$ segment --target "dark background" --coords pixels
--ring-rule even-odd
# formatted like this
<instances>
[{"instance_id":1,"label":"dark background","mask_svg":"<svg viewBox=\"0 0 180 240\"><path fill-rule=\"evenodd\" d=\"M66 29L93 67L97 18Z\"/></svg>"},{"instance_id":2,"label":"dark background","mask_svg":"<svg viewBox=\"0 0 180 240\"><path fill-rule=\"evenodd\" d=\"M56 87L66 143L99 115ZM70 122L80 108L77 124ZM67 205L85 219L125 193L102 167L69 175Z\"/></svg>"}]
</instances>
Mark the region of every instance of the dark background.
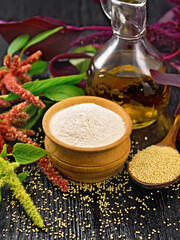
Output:
<instances>
[{"instance_id":1,"label":"dark background","mask_svg":"<svg viewBox=\"0 0 180 240\"><path fill-rule=\"evenodd\" d=\"M5 0L0 0L0 19L4 21L20 21L33 16L38 16L38 15L54 17L65 21L66 24L71 25L77 26L98 25L110 25L110 20L106 17L101 8L100 4L99 4L93 0ZM165 0L147 0L147 24L151 25L152 24L158 21L159 18L171 8L174 5ZM2 59L5 53L8 46L0 35L0 59Z\"/></svg>"},{"instance_id":2,"label":"dark background","mask_svg":"<svg viewBox=\"0 0 180 240\"><path fill-rule=\"evenodd\" d=\"M5 21L16 21L20 20L34 16L39 15L49 16L57 18L62 19L68 24L71 24L76 26L93 25L108 25L109 22L103 13L99 4L92 0L31 0L8 0L4 1L0 0L0 18ZM165 0L148 0L147 2L148 24L151 24L157 21L159 17L163 15L172 5Z\"/></svg>"},{"instance_id":3,"label":"dark background","mask_svg":"<svg viewBox=\"0 0 180 240\"><path fill-rule=\"evenodd\" d=\"M156 240L178 240L180 228L180 210L179 206L180 186L179 182L166 189L158 190L147 190L137 186L130 180L126 171L101 184L92 184L91 190L86 189L86 185L70 182L68 194L64 194L51 183L39 169L35 167L30 175L23 183L27 191L40 211L46 225L46 231L38 230L27 217L23 209L12 196L12 192L7 187L2 189L2 201L0 205L0 240L47 240L62 239L68 240L72 239L79 240L116 240L120 239L125 240L145 240L149 239ZM100 5L92 0L8 0L4 1L0 0L0 19L7 21L17 21L34 16L41 15L53 17L64 20L67 24L76 26L95 25L109 25L110 23L102 11ZM168 130L171 126L174 118L173 113L180 99L179 88L173 88L172 94L169 105L164 114L155 124L145 129L133 131L131 137L134 153L138 150L159 142L166 135ZM174 5L164 0L148 0L147 6L148 24L153 24L166 12ZM4 40L0 37L0 57L1 61L6 51L7 45Z\"/></svg>"}]
</instances>

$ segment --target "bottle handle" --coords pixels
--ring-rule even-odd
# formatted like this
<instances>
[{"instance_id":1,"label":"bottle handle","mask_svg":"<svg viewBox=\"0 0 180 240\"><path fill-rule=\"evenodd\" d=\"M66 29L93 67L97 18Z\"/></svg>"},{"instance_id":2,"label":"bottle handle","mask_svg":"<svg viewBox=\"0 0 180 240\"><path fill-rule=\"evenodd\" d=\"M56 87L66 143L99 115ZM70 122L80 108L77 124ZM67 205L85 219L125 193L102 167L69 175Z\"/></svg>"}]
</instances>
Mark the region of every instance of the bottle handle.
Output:
<instances>
[{"instance_id":1,"label":"bottle handle","mask_svg":"<svg viewBox=\"0 0 180 240\"><path fill-rule=\"evenodd\" d=\"M112 10L112 5L111 0L100 0L101 6L104 12L109 19L111 19L111 10L112 12L111 8Z\"/></svg>"}]
</instances>

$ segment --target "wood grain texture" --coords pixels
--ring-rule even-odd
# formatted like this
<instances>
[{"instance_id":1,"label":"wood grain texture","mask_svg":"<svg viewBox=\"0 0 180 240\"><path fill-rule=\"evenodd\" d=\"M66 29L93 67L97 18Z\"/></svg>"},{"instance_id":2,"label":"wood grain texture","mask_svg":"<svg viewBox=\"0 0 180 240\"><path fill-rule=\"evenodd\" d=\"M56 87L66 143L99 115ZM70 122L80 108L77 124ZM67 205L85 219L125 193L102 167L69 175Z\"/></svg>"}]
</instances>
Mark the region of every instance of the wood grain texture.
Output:
<instances>
[{"instance_id":1,"label":"wood grain texture","mask_svg":"<svg viewBox=\"0 0 180 240\"><path fill-rule=\"evenodd\" d=\"M123 164L127 157L129 153L131 146L130 138L127 138L127 140L123 142L121 146L117 146L116 148L110 149L110 150L97 153L93 153L87 152L89 153L82 152L68 151L64 148L60 148L55 144L46 136L45 139L45 147L53 156L67 164L75 167L86 168L94 168L107 167L111 164L114 164L116 167L116 163L119 159L119 165L121 160Z\"/></svg>"},{"instance_id":2,"label":"wood grain texture","mask_svg":"<svg viewBox=\"0 0 180 240\"><path fill-rule=\"evenodd\" d=\"M27 217L23 209L12 195L11 191L6 187L2 189L2 201L0 207L0 239L5 240L52 240L56 239L69 240L73 239L78 240L116 240L120 239L127 240L151 239L156 240L174 240L179 239L180 223L180 184L179 182L170 187L159 190L148 190L136 185L129 177L126 166L122 173L118 173L108 180L97 184L82 184L69 181L69 192L65 194L51 184L34 163L30 166L25 168L25 171L32 169L30 176L24 180L23 184L38 208L45 222L46 230L38 230ZM69 24L79 25L109 24L97 3L90 0L59 0L43 1L33 0L29 1L25 0L8 0L1 3L0 14L2 20L20 20L31 16L40 15L46 15L64 19ZM163 115L159 117L157 122L147 128L139 130L134 130L131 135L132 145L132 152L130 153L129 160L134 153L152 144L155 144L163 139L172 124L174 111L180 99L180 89L174 87L173 89L169 105ZM169 8L170 4L164 0L148 0L148 12L149 22L154 22ZM1 56L1 60L6 50L6 43L0 38ZM44 137L42 130L39 136L39 140ZM178 149L180 152L180 143L178 139L177 144ZM40 125L36 125L35 129L37 132Z\"/></svg>"}]
</instances>

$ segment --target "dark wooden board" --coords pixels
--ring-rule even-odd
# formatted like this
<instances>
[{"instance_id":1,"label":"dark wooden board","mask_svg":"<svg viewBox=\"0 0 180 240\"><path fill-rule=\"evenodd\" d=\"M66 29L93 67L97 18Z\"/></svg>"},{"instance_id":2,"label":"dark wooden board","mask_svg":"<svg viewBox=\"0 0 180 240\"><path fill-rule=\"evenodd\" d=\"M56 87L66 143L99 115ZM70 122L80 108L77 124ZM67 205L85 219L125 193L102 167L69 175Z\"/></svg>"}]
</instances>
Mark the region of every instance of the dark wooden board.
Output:
<instances>
[{"instance_id":1,"label":"dark wooden board","mask_svg":"<svg viewBox=\"0 0 180 240\"><path fill-rule=\"evenodd\" d=\"M2 189L2 202L0 206L0 240L39 240L70 239L81 240L120 239L133 240L140 239L175 240L180 238L180 181L172 186L164 189L156 190L150 190L144 189L136 185L129 177L126 166L122 172L117 174L108 180L97 184L82 184L69 181L69 193L62 193L58 188L53 186L35 164L31 164L30 166L23 168L27 171L32 168L31 174L23 183L27 191L38 208L45 222L46 228L42 230L37 229L27 217L23 209L12 195L11 191L6 187ZM60 18L71 24L78 26L85 25L107 25L110 23L103 14L98 4L90 0L60 0L42 1L34 0L28 1L12 0L4 1L0 9L0 15L2 20L21 20L28 17L38 15L45 15ZM151 126L140 130L134 130L131 136L132 144L132 151L128 160L130 160L132 155L138 150L160 141L165 136L173 121L173 114L177 105L180 100L180 89L174 87L172 91L170 102L163 115L159 117L158 121ZM171 5L164 0L148 0L148 21L151 23L156 21ZM6 44L3 39L0 39L1 55L1 59L6 50ZM38 139L42 140L43 135L42 131ZM180 143L179 139L177 143L180 152ZM35 129L38 131L39 124Z\"/></svg>"}]
</instances>

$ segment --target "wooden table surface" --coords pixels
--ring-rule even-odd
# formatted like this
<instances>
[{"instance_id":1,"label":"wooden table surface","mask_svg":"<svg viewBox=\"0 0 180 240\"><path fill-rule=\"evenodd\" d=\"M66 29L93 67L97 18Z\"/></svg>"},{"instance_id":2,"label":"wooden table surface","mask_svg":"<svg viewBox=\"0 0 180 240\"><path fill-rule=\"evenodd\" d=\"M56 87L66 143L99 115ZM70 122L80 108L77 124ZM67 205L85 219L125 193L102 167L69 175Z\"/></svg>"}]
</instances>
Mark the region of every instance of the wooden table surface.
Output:
<instances>
[{"instance_id":1,"label":"wooden table surface","mask_svg":"<svg viewBox=\"0 0 180 240\"><path fill-rule=\"evenodd\" d=\"M133 183L128 174L126 163L123 170L111 178L103 182L92 184L86 184L69 181L69 192L63 193L49 181L46 177L39 169L35 163L22 169L28 171L30 168L32 171L29 177L24 180L23 184L35 204L39 210L44 220L46 226L44 230L40 230L35 227L25 214L24 210L12 195L11 191L6 187L2 189L2 201L0 207L0 240L36 240L73 239L77 240L124 239L128 240L141 239L148 239L173 240L180 239L180 181L167 188L156 190L150 190L140 187ZM76 26L97 24L98 25L108 24L108 22L102 13L99 5L91 0L71 0L33 1L35 0L27 1L14 0L4 2L0 10L2 20L19 20L36 15L44 15L56 17L63 19L68 23ZM159 117L158 121L149 127L139 130L134 130L131 135L132 145L132 149L128 161L137 150L159 142L165 136L173 121L173 114L177 105L180 100L180 89L173 87L170 102L163 115ZM156 15L152 17L153 8L148 2L148 9L149 23L155 21L157 17L161 16L171 5L165 1L155 1L149 0L154 7ZM2 57L5 51L6 43L0 38L1 53ZM38 125L35 130L40 131L39 140L42 140L44 136ZM163 8L156 8L157 2L160 4L164 3ZM180 152L180 142L178 139L177 144L178 149Z\"/></svg>"}]
</instances>

